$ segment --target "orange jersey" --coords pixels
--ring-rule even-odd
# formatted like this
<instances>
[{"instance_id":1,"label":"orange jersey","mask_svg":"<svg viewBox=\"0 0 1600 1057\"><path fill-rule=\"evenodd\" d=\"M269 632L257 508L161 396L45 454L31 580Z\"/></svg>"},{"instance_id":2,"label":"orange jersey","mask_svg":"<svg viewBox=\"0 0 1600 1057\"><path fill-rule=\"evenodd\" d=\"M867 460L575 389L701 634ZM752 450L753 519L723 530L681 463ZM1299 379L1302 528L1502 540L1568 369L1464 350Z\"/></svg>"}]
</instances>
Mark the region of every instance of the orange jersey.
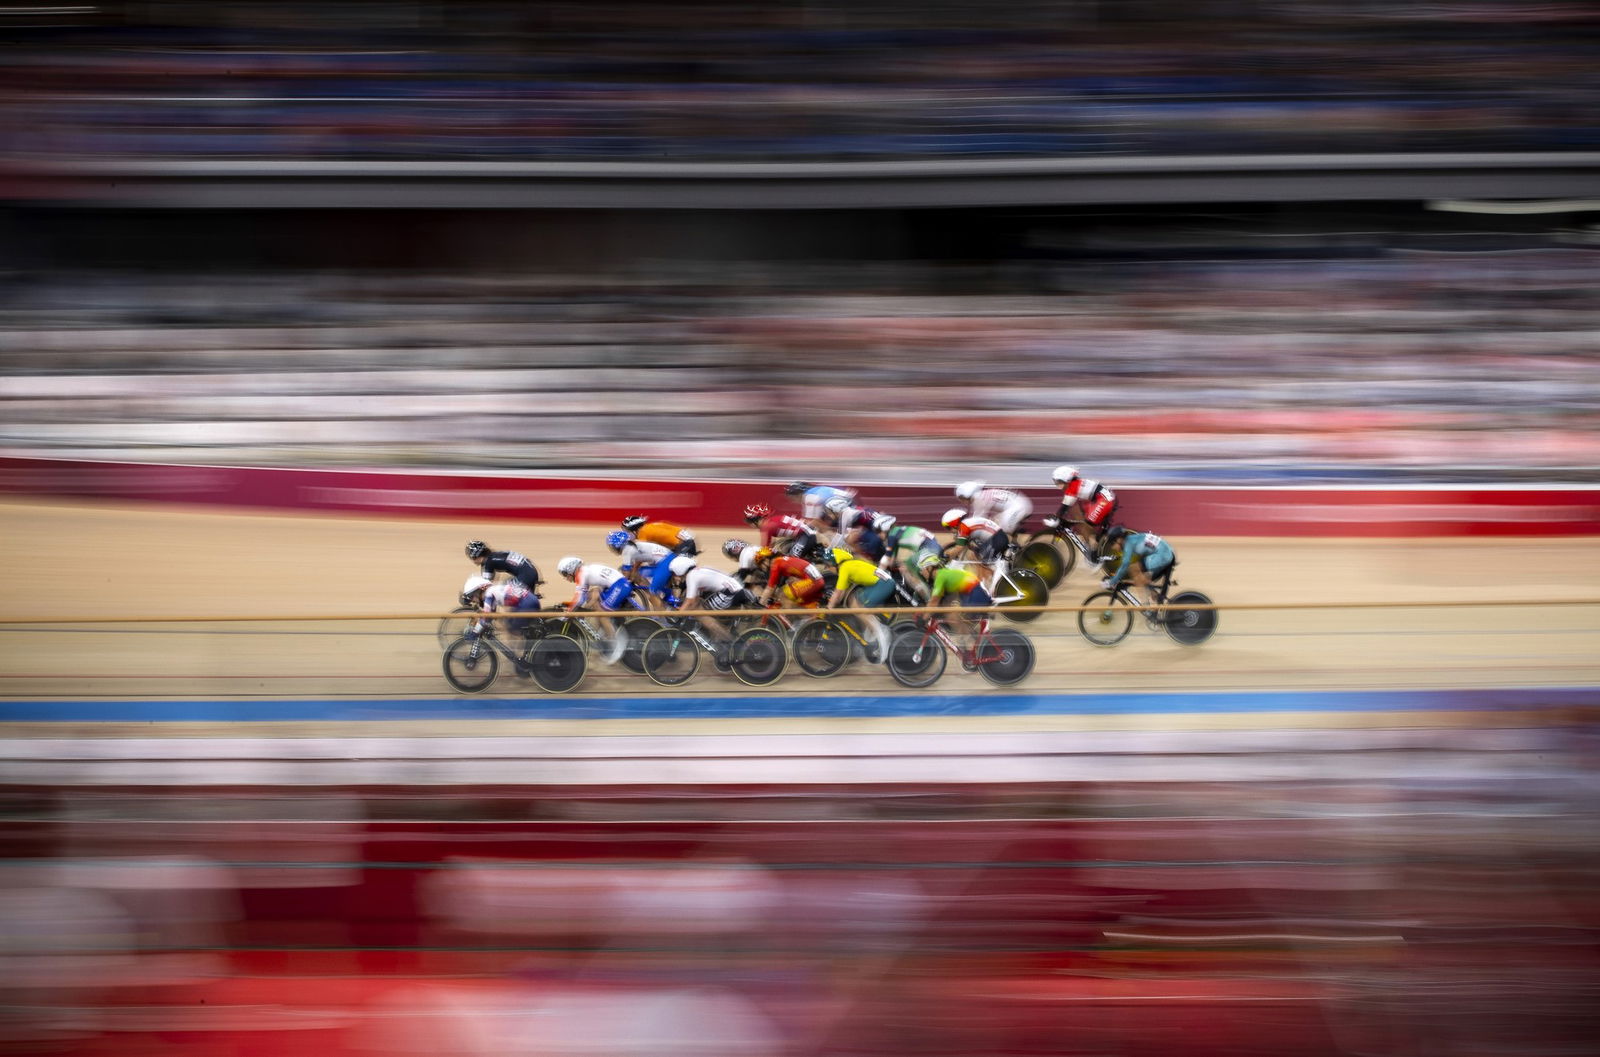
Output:
<instances>
[{"instance_id":1,"label":"orange jersey","mask_svg":"<svg viewBox=\"0 0 1600 1057\"><path fill-rule=\"evenodd\" d=\"M646 524L639 529L636 538L642 541L654 543L673 550L683 544L694 540L694 533L687 528L668 522L654 521Z\"/></svg>"}]
</instances>

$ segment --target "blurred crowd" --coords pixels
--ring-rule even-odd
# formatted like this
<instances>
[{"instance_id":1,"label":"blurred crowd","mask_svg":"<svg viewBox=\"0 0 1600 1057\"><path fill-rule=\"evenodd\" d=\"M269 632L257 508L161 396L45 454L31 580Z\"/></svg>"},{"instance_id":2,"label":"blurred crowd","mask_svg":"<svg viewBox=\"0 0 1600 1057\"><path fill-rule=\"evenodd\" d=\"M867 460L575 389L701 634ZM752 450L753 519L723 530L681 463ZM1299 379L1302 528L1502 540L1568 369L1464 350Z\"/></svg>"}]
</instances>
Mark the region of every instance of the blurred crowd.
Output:
<instances>
[{"instance_id":1,"label":"blurred crowd","mask_svg":"<svg viewBox=\"0 0 1600 1057\"><path fill-rule=\"evenodd\" d=\"M834 0L772 5L743 2L531 4L501 0L421 0L411 3L112 2L97 5L0 7L0 28L10 39L0 78L0 142L11 159L114 158L331 160L730 161L1349 152L1584 150L1600 146L1600 54L1592 4L1493 0L1401 5L1331 0L1039 0L1007 4Z\"/></svg>"},{"instance_id":2,"label":"blurred crowd","mask_svg":"<svg viewBox=\"0 0 1600 1057\"><path fill-rule=\"evenodd\" d=\"M9 283L0 304L5 414L0 443L10 453L241 464L491 467L649 476L833 476L860 481L944 482L970 477L1036 487L1066 458L1119 483L1311 480L1591 480L1600 474L1600 361L1593 250L1551 249L1481 253L1392 252L1360 257L1074 261L986 265L975 275L933 264L845 262L768 269L709 263L587 278L382 272L42 271Z\"/></svg>"}]
</instances>

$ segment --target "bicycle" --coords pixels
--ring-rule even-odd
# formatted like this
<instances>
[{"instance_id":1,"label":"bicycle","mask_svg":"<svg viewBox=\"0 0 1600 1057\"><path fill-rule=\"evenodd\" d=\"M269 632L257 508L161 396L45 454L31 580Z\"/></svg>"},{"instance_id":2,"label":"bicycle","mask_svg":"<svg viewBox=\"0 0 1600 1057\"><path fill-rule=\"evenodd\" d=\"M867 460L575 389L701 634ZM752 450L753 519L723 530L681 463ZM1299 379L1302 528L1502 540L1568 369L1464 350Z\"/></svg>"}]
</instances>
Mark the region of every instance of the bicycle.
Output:
<instances>
[{"instance_id":1,"label":"bicycle","mask_svg":"<svg viewBox=\"0 0 1600 1057\"><path fill-rule=\"evenodd\" d=\"M1213 635L1219 622L1215 608L1181 608L1186 607L1212 607L1212 599L1198 591L1183 591L1168 599L1169 588L1176 585L1171 575L1176 566L1175 562L1151 583L1155 601L1148 604L1139 599L1125 583L1118 583L1114 588L1093 593L1082 603L1086 608L1078 613L1079 632L1092 644L1109 647L1118 644L1131 632L1135 612L1141 613L1150 629L1163 631L1178 644L1189 646L1201 645ZM1162 609L1158 606L1180 607Z\"/></svg>"},{"instance_id":2,"label":"bicycle","mask_svg":"<svg viewBox=\"0 0 1600 1057\"><path fill-rule=\"evenodd\" d=\"M583 646L567 636L547 633L542 620L533 625L540 629L537 636L521 655L496 632L493 620L480 616L469 630L445 649L442 661L443 672L448 684L461 693L473 694L485 692L494 682L499 672L501 656L509 661L519 676L531 677L540 688L553 693L569 692L580 683L588 668Z\"/></svg>"},{"instance_id":3,"label":"bicycle","mask_svg":"<svg viewBox=\"0 0 1600 1057\"><path fill-rule=\"evenodd\" d=\"M1081 519L1069 523L1058 517L1047 517L1042 520L1046 529L1032 534L1019 551L1018 564L1032 571L1043 579L1047 586L1053 589L1070 573L1079 559L1092 569L1109 560L1110 555L1101 553L1099 541L1091 542L1073 526L1089 524ZM1057 542L1067 545L1064 551Z\"/></svg>"},{"instance_id":4,"label":"bicycle","mask_svg":"<svg viewBox=\"0 0 1600 1057\"><path fill-rule=\"evenodd\" d=\"M945 670L948 654L956 654L966 672L977 671L995 685L1015 685L1032 671L1035 661L1035 650L1030 640L1020 632L1009 628L992 629L988 617L979 618L971 647L958 645L940 618L934 616L911 623L902 621L892 632L886 663L893 678L902 685L913 688L925 688L938 680Z\"/></svg>"},{"instance_id":5,"label":"bicycle","mask_svg":"<svg viewBox=\"0 0 1600 1057\"><path fill-rule=\"evenodd\" d=\"M1033 607L1048 605L1050 588L1039 574L1028 568L1014 566L1013 561L1019 550L1014 543L1007 548L1005 555L993 563L994 573L985 586L1002 615L1015 622L1030 623L1042 615L1040 611L1014 612L1008 607L1019 606ZM954 541L944 547L943 553L949 563L953 565L972 563L958 557L968 550L968 544L962 541Z\"/></svg>"},{"instance_id":6,"label":"bicycle","mask_svg":"<svg viewBox=\"0 0 1600 1057\"><path fill-rule=\"evenodd\" d=\"M639 655L645 675L661 686L679 686L693 676L698 669L701 651L717 656L722 653L694 617L672 617L644 641ZM778 681L787 669L789 654L784 638L770 627L757 625L738 631L726 648L726 667L745 685L766 686Z\"/></svg>"}]
</instances>

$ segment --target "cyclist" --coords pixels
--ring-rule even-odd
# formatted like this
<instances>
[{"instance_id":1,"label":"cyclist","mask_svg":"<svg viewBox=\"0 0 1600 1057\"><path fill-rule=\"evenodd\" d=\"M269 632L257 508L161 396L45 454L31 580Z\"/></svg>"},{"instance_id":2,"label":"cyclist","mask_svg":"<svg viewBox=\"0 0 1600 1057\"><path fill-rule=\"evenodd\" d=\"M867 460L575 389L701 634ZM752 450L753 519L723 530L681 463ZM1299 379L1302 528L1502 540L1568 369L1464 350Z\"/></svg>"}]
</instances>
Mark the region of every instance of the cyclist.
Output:
<instances>
[{"instance_id":1,"label":"cyclist","mask_svg":"<svg viewBox=\"0 0 1600 1057\"><path fill-rule=\"evenodd\" d=\"M994 574L996 564L1005 558L1010 547L1010 537L998 523L987 518L974 516L961 508L952 508L943 515L940 523L954 534L954 542L965 544L965 550L971 553L984 571L984 580L989 580Z\"/></svg>"},{"instance_id":2,"label":"cyclist","mask_svg":"<svg viewBox=\"0 0 1600 1057\"><path fill-rule=\"evenodd\" d=\"M1121 558L1116 570L1103 581L1102 586L1108 590L1115 590L1125 576L1131 576L1134 590L1148 592L1152 579L1168 577L1175 562L1175 553L1167 542L1154 533L1132 531L1123 526L1115 525L1106 531L1105 546L1120 546ZM1146 602L1156 601L1152 595Z\"/></svg>"},{"instance_id":3,"label":"cyclist","mask_svg":"<svg viewBox=\"0 0 1600 1057\"><path fill-rule=\"evenodd\" d=\"M620 571L609 566L583 562L581 558L569 555L562 558L557 567L558 574L575 584L575 596L567 607L569 612L580 612L596 603L603 611L612 612L628 606L635 587ZM613 663L621 657L626 647L626 634L618 623L604 621L599 631L599 643L603 659L608 663Z\"/></svg>"},{"instance_id":4,"label":"cyclist","mask_svg":"<svg viewBox=\"0 0 1600 1057\"><path fill-rule=\"evenodd\" d=\"M882 534L894 525L896 518L868 508L854 505L841 497L833 497L824 509L838 531L831 542L833 547L843 546L858 553L862 553L875 561L882 557L885 547Z\"/></svg>"},{"instance_id":5,"label":"cyclist","mask_svg":"<svg viewBox=\"0 0 1600 1057\"><path fill-rule=\"evenodd\" d=\"M764 607L772 604L774 596L781 592L784 602L793 607L813 607L820 601L826 586L820 569L810 561L790 555L776 555L768 548L758 548L739 540L728 540L724 546L724 553L740 562L740 571L748 577L765 578L767 582L757 602Z\"/></svg>"},{"instance_id":6,"label":"cyclist","mask_svg":"<svg viewBox=\"0 0 1600 1057\"><path fill-rule=\"evenodd\" d=\"M499 611L518 612L538 611L541 607L540 596L516 579L495 582L485 574L474 574L465 581L460 598L460 605L475 607L486 613ZM508 633L522 637L525 643L530 637L531 621L514 619L506 621Z\"/></svg>"},{"instance_id":7,"label":"cyclist","mask_svg":"<svg viewBox=\"0 0 1600 1057\"><path fill-rule=\"evenodd\" d=\"M530 591L537 593L541 580L536 566L523 555L515 551L493 550L482 540L472 540L465 545L465 555L478 565L483 575L493 578L497 573L506 573L519 582Z\"/></svg>"},{"instance_id":8,"label":"cyclist","mask_svg":"<svg viewBox=\"0 0 1600 1057\"><path fill-rule=\"evenodd\" d=\"M762 504L752 504L743 509L746 523L761 530L761 546L775 549L781 549L792 555L804 557L812 553L818 544L817 532L806 521L788 514L774 514L769 506Z\"/></svg>"},{"instance_id":9,"label":"cyclist","mask_svg":"<svg viewBox=\"0 0 1600 1057\"><path fill-rule=\"evenodd\" d=\"M837 576L833 592L827 603L827 608L835 608L846 604L867 608L881 606L894 592L895 583L893 577L872 562L841 548L835 548L832 553Z\"/></svg>"},{"instance_id":10,"label":"cyclist","mask_svg":"<svg viewBox=\"0 0 1600 1057\"><path fill-rule=\"evenodd\" d=\"M786 494L792 497L799 496L802 502L802 516L819 534L826 525L825 517L826 507L829 501L837 497L842 497L847 504L853 502L857 493L855 489L847 489L801 481L796 481L787 487Z\"/></svg>"},{"instance_id":11,"label":"cyclist","mask_svg":"<svg viewBox=\"0 0 1600 1057\"><path fill-rule=\"evenodd\" d=\"M890 574L898 573L909 587L925 600L929 592L928 584L924 580L917 563L926 555L940 556L941 552L939 540L934 533L921 527L906 525L894 525L885 534L885 553L879 561L879 567Z\"/></svg>"},{"instance_id":12,"label":"cyclist","mask_svg":"<svg viewBox=\"0 0 1600 1057\"><path fill-rule=\"evenodd\" d=\"M646 515L631 515L621 521L621 528L634 534L636 539L661 545L676 553L695 557L698 553L698 548L693 531L685 527L669 522L653 520Z\"/></svg>"},{"instance_id":13,"label":"cyclist","mask_svg":"<svg viewBox=\"0 0 1600 1057\"><path fill-rule=\"evenodd\" d=\"M994 600L978 575L967 568L949 565L942 555L925 555L919 561L919 568L930 586L928 606L956 604L981 610L992 606ZM943 615L954 631L964 635L972 635L974 628L967 616L957 613Z\"/></svg>"},{"instance_id":14,"label":"cyclist","mask_svg":"<svg viewBox=\"0 0 1600 1057\"><path fill-rule=\"evenodd\" d=\"M626 530L615 530L606 536L606 544L619 555L618 568L634 584L647 608L656 609L673 606L669 599L671 574L668 567L674 552L659 544L639 540Z\"/></svg>"},{"instance_id":15,"label":"cyclist","mask_svg":"<svg viewBox=\"0 0 1600 1057\"><path fill-rule=\"evenodd\" d=\"M754 606L756 602L755 596L735 577L722 571L696 565L691 559L679 555L670 563L682 600L680 612L711 611L719 612ZM702 616L699 621L718 646L714 659L719 669L726 669L728 661L727 647L733 637L726 621Z\"/></svg>"},{"instance_id":16,"label":"cyclist","mask_svg":"<svg viewBox=\"0 0 1600 1057\"><path fill-rule=\"evenodd\" d=\"M1005 489L989 487L982 481L974 480L961 483L954 490L955 496L969 505L972 515L993 520L1010 536L1014 536L1033 511L1032 501L1023 494Z\"/></svg>"},{"instance_id":17,"label":"cyclist","mask_svg":"<svg viewBox=\"0 0 1600 1057\"><path fill-rule=\"evenodd\" d=\"M1090 530L1085 534L1098 546L1103 542L1106 530L1112 525L1117 509L1117 497L1112 489L1094 480L1083 478L1075 467L1061 464L1052 471L1052 480L1062 491L1061 505L1056 516L1060 521L1067 521L1073 507L1077 506L1081 520Z\"/></svg>"}]
</instances>

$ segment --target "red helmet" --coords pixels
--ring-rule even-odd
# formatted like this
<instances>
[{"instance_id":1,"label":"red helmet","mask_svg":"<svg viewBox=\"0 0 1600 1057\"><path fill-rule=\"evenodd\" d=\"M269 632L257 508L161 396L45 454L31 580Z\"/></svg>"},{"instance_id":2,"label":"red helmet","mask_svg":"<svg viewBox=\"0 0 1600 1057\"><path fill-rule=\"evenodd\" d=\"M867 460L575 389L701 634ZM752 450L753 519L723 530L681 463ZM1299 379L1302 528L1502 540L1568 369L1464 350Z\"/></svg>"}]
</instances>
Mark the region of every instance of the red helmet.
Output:
<instances>
[{"instance_id":1,"label":"red helmet","mask_svg":"<svg viewBox=\"0 0 1600 1057\"><path fill-rule=\"evenodd\" d=\"M745 520L753 526L772 514L771 508L764 504L757 503L746 506L743 512Z\"/></svg>"}]
</instances>

